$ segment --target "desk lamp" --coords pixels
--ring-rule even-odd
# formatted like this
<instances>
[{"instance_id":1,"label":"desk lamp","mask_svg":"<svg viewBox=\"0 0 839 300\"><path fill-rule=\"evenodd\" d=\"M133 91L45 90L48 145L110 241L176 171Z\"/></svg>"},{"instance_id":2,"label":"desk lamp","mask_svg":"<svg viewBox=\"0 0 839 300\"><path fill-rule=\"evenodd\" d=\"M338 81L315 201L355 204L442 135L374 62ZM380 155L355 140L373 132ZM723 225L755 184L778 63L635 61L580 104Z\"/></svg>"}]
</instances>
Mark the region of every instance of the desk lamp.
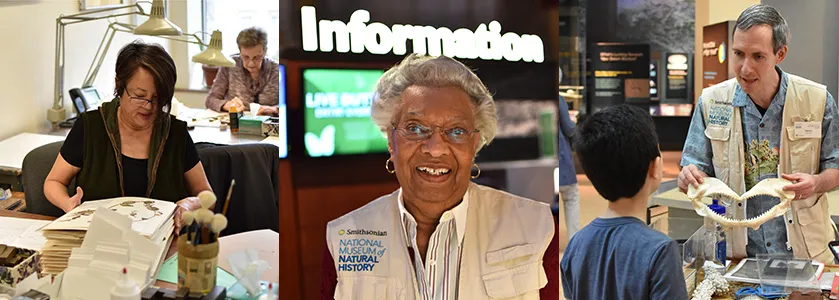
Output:
<instances>
[{"instance_id":1,"label":"desk lamp","mask_svg":"<svg viewBox=\"0 0 839 300\"><path fill-rule=\"evenodd\" d=\"M194 62L215 66L232 67L236 65L221 53L221 32L217 31L213 32L209 44L205 44L196 34L186 35L186 39L177 39L184 36L180 28L165 17L165 8L163 0L153 0L151 10L148 14L139 3L150 3L146 1L138 1L138 3L95 10L87 11L71 15L60 15L56 20L56 46L55 69L54 98L53 107L48 110L47 119L54 124L65 119L64 102L63 98L65 53L64 27L67 25L91 21L134 15L148 16L149 20L138 26L112 21L107 29L82 86L84 87L91 86L102 63L116 31L129 32L138 35L144 35L155 36L166 39L197 44L203 48L208 47L204 51L192 58ZM120 11L104 15L103 12ZM196 41L191 41L188 37L193 37Z\"/></svg>"}]
</instances>

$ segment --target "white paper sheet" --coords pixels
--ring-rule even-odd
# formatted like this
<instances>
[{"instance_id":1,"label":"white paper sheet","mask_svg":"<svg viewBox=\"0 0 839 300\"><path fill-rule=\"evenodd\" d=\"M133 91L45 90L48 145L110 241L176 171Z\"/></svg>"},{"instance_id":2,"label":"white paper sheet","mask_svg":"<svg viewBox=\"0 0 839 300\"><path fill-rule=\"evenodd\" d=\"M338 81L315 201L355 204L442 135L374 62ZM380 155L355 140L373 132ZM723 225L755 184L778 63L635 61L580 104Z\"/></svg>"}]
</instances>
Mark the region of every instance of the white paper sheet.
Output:
<instances>
[{"instance_id":1,"label":"white paper sheet","mask_svg":"<svg viewBox=\"0 0 839 300\"><path fill-rule=\"evenodd\" d=\"M50 223L50 221L16 218L4 217L0 217L0 244L3 244L25 249L40 251L46 240L39 230L43 227Z\"/></svg>"}]
</instances>

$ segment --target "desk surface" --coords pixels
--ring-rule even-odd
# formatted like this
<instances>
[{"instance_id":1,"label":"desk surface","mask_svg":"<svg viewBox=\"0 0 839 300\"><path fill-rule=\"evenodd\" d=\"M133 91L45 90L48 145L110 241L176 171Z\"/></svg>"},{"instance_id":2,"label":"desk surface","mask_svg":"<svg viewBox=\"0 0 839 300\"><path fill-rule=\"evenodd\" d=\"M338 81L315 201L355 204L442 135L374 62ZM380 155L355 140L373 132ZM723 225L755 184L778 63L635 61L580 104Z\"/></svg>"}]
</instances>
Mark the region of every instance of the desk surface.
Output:
<instances>
[{"instance_id":1,"label":"desk surface","mask_svg":"<svg viewBox=\"0 0 839 300\"><path fill-rule=\"evenodd\" d=\"M8 217L29 219L44 220L51 221L57 218L49 216L27 213L8 211L4 210L0 210L0 217ZM177 236L175 236L171 244L171 245L167 251L166 258L167 259L173 255L177 254ZM178 285L163 281L157 280L154 285L160 287L170 289L177 289L177 286Z\"/></svg>"},{"instance_id":2,"label":"desk surface","mask_svg":"<svg viewBox=\"0 0 839 300\"><path fill-rule=\"evenodd\" d=\"M20 175L24 158L29 152L41 146L51 143L64 140L69 132L70 128L53 127L45 130L39 133L22 133L8 139L0 141L0 171L11 173L16 175ZM189 133L195 143L199 143L203 142L228 145L232 145L254 143L263 143L276 144L281 141L276 138L266 138L260 135L251 135L239 133L232 133L229 129L221 130L217 127L195 126L194 129L190 129Z\"/></svg>"},{"instance_id":3,"label":"desk surface","mask_svg":"<svg viewBox=\"0 0 839 300\"><path fill-rule=\"evenodd\" d=\"M218 128L214 127L196 126L195 128L188 131L193 140L194 143L204 142L211 143L231 145L263 142L266 138L261 136L236 133L232 133L229 129L223 131ZM48 135L60 137L59 140L63 140L69 132L71 128L54 128L43 132Z\"/></svg>"},{"instance_id":4,"label":"desk surface","mask_svg":"<svg viewBox=\"0 0 839 300\"><path fill-rule=\"evenodd\" d=\"M23 159L30 151L41 146L62 140L65 138L51 135L28 133L22 133L0 142L0 169L7 171L19 173L22 168Z\"/></svg>"},{"instance_id":5,"label":"desk surface","mask_svg":"<svg viewBox=\"0 0 839 300\"><path fill-rule=\"evenodd\" d=\"M271 230L259 230L221 237L219 240L220 245L219 258L219 266L226 270L230 270L229 264L226 258L231 254L244 249L253 249L257 251L259 259L264 260L270 265L271 269L262 274L261 279L270 282L277 282L279 274L279 237L278 233ZM0 217L9 217L30 219L45 220L51 221L57 218L48 216L26 213L0 210ZM177 253L177 236L175 236L166 254L166 260ZM154 286L170 289L177 289L177 285L164 281L156 280Z\"/></svg>"}]
</instances>

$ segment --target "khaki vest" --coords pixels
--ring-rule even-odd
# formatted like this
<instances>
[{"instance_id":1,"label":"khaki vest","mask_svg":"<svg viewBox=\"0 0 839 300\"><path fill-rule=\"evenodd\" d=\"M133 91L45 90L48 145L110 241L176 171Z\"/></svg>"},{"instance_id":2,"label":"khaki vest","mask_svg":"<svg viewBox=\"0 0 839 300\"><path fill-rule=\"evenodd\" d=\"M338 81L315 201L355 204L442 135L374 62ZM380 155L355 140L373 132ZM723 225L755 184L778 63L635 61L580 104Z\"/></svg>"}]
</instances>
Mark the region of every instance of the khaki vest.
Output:
<instances>
[{"instance_id":1,"label":"khaki vest","mask_svg":"<svg viewBox=\"0 0 839 300\"><path fill-rule=\"evenodd\" d=\"M549 208L546 204L519 197L487 187L471 183L467 192L469 196L468 217L463 243L457 299L539 299L539 290L547 284L547 277L542 264L544 254L554 234L553 219ZM327 230L327 246L332 256L337 272L337 284L334 296L335 300L352 299L421 299L414 270L408 251L408 242L403 230L397 202L399 190L393 193L379 198L356 210L328 223Z\"/></svg>"},{"instance_id":2,"label":"khaki vest","mask_svg":"<svg viewBox=\"0 0 839 300\"><path fill-rule=\"evenodd\" d=\"M701 96L706 127L705 136L711 140L713 155L712 160L715 176L726 183L738 194L745 193L744 165L744 139L741 112L732 105L737 84L736 79L730 79L722 83L704 89ZM789 79L783 115L779 154L780 158L779 173L789 174L798 172L818 175L822 131L818 130L819 138L798 138L795 134L795 123L803 121L822 123L827 92L825 86L788 73ZM832 263L833 259L827 245L833 238L834 234L828 212L827 193L814 195L807 199L793 201L790 209L784 216L787 231L788 243L796 258L810 258L826 263ZM728 257L741 258L746 257L747 228L727 229ZM738 219L745 219L745 204L741 207L730 207L732 216Z\"/></svg>"}]
</instances>

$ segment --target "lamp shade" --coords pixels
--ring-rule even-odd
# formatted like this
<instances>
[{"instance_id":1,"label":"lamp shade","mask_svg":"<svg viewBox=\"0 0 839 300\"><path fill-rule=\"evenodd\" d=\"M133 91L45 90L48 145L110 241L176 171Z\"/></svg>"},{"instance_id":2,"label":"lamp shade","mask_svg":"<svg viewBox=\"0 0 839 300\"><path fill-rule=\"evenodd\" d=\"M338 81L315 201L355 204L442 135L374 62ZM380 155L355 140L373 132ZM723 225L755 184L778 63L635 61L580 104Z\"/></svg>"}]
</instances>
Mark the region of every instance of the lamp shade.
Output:
<instances>
[{"instance_id":1,"label":"lamp shade","mask_svg":"<svg viewBox=\"0 0 839 300\"><path fill-rule=\"evenodd\" d=\"M166 35L177 36L182 34L182 30L176 25L167 19L165 17L165 9L163 0L154 0L152 6L151 13L148 20L136 28L134 30L134 34L155 36L162 35Z\"/></svg>"},{"instance_id":2,"label":"lamp shade","mask_svg":"<svg viewBox=\"0 0 839 300\"><path fill-rule=\"evenodd\" d=\"M215 30L212 34L210 42L207 49L196 55L192 59L193 62L214 66L231 67L235 67L235 63L226 57L222 52L222 34L219 30Z\"/></svg>"}]
</instances>

